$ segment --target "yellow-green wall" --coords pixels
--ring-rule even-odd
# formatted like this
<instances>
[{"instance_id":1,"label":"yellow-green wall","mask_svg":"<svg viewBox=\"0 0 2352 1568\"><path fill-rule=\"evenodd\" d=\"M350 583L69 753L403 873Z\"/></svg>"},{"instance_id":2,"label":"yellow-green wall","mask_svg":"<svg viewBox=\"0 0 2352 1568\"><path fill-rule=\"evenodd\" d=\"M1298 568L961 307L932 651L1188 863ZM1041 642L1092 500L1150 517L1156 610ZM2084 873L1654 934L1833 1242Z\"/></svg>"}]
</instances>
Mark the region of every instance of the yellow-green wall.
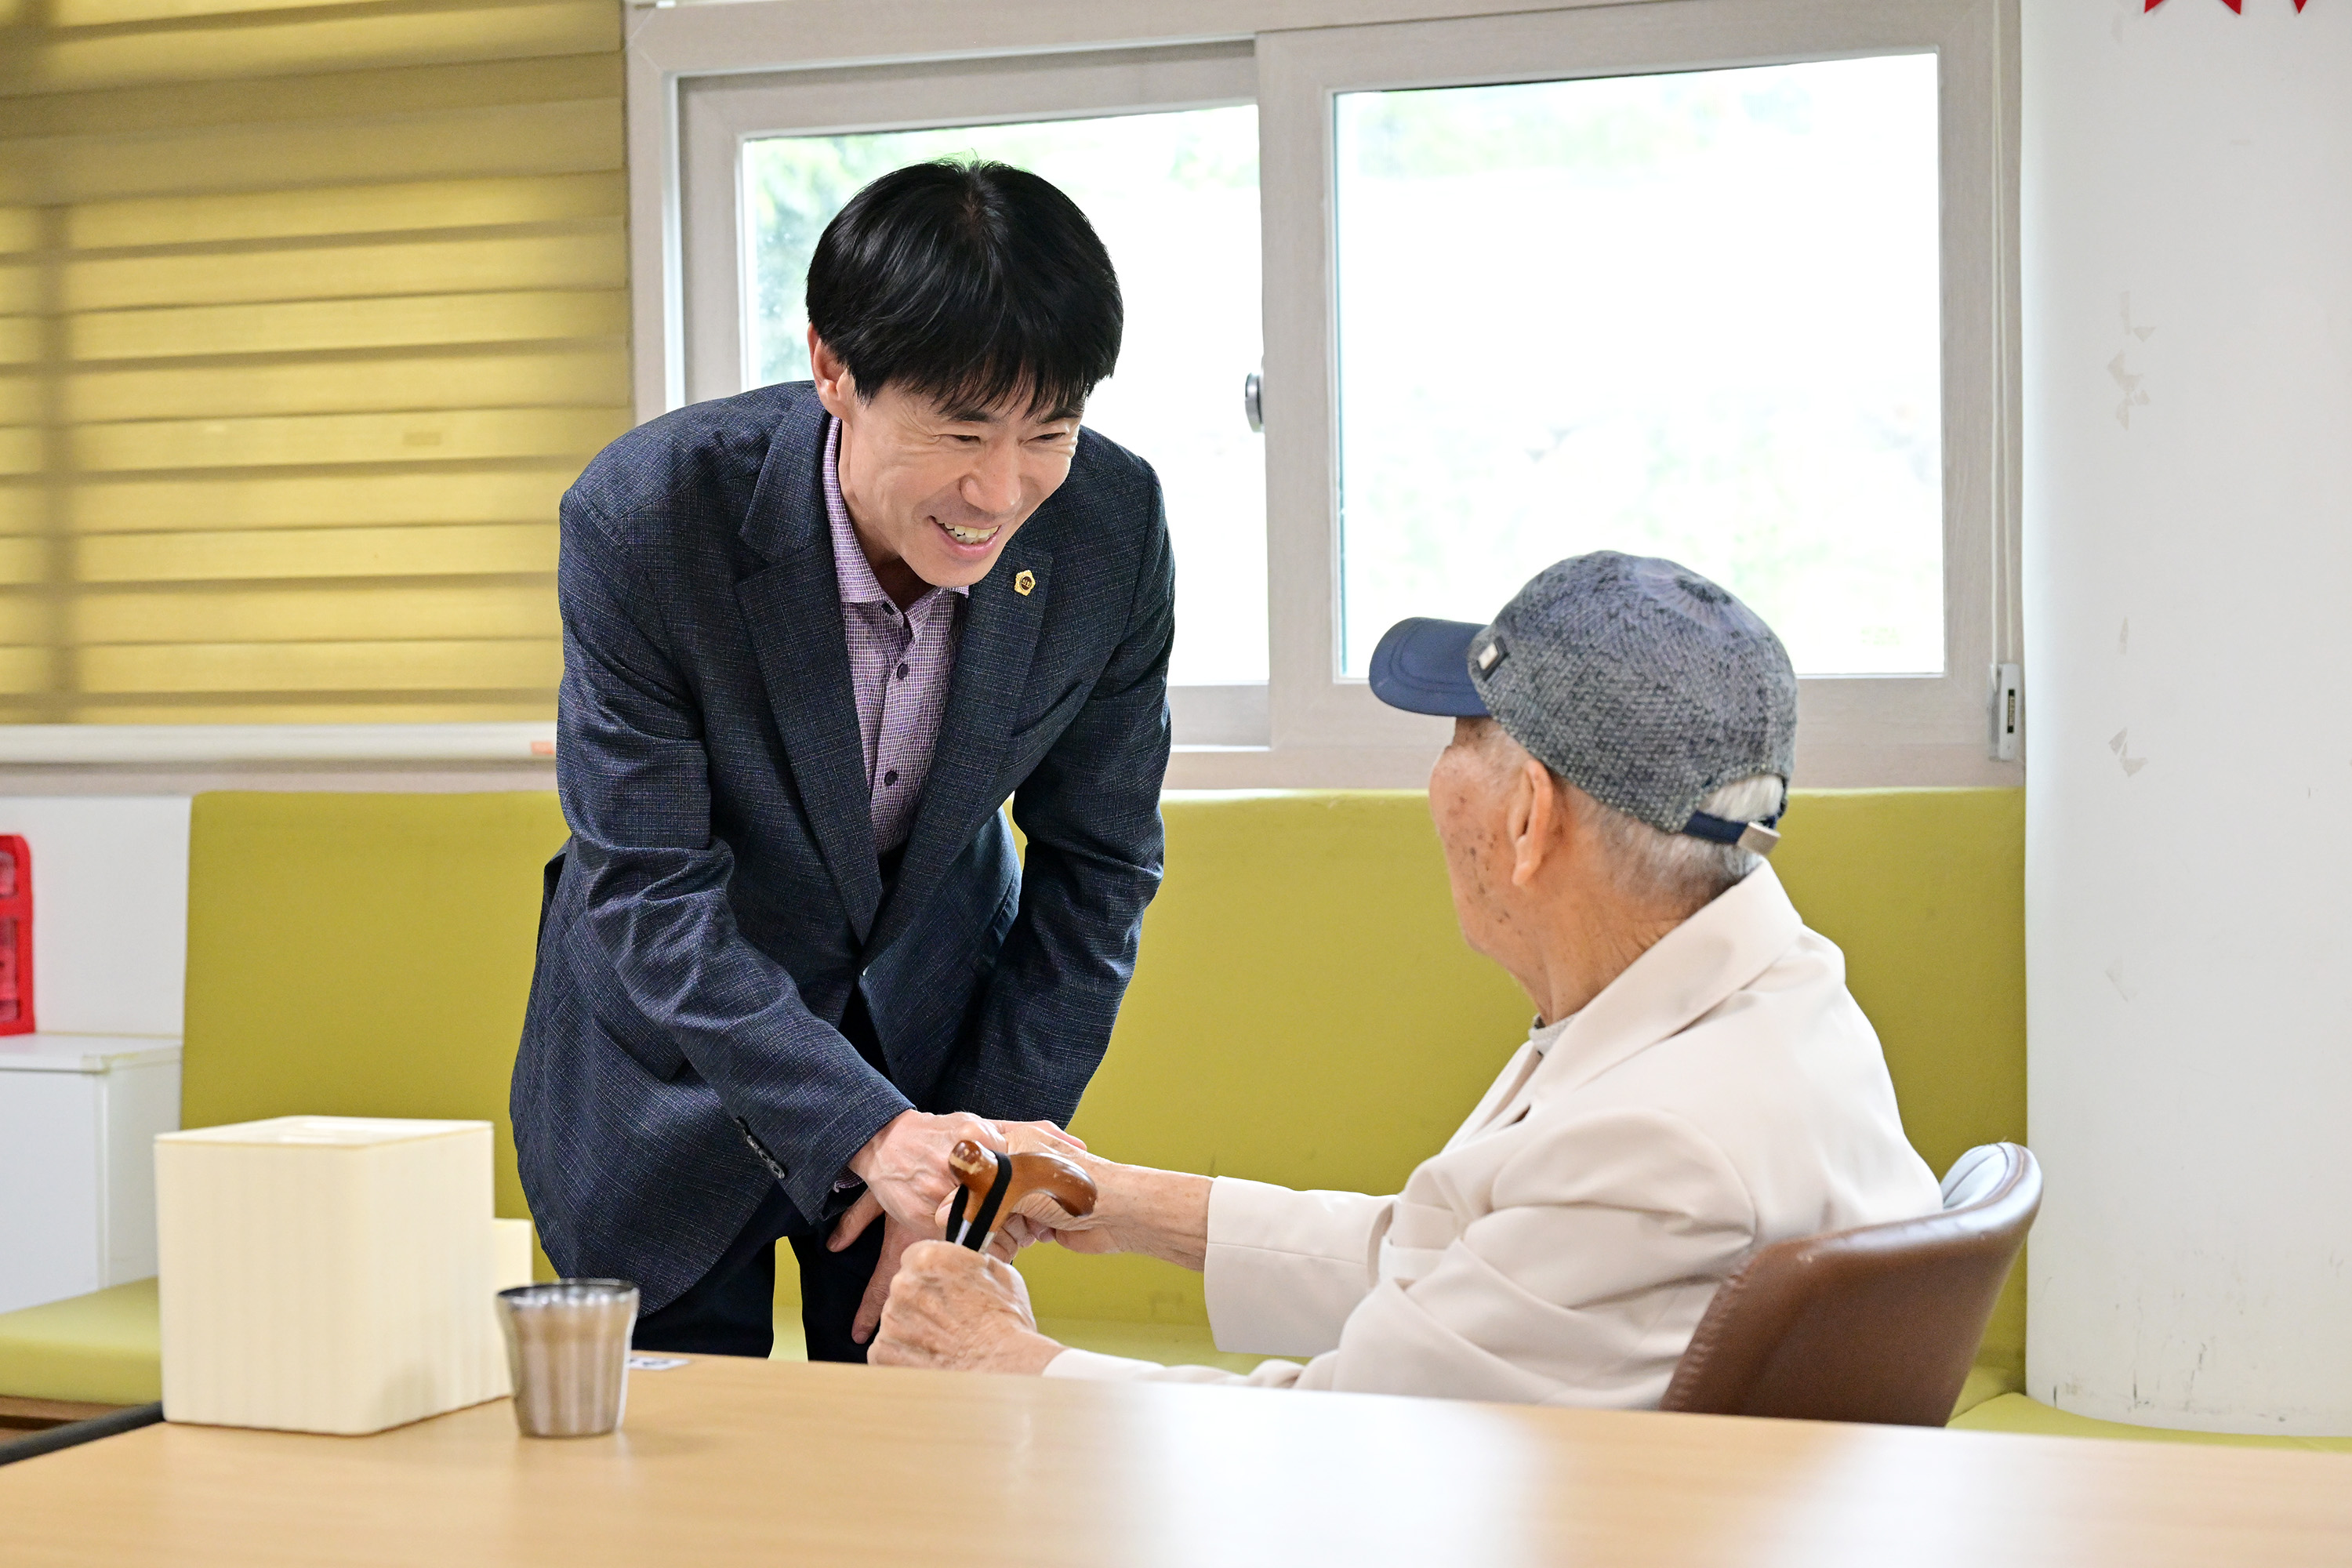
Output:
<instances>
[{"instance_id":1,"label":"yellow-green wall","mask_svg":"<svg viewBox=\"0 0 2352 1568\"><path fill-rule=\"evenodd\" d=\"M202 1126L292 1114L478 1118L496 1123L497 1212L518 1218L528 1214L516 1171L507 1101L535 948L541 868L567 834L552 794L515 792L482 795L215 793L194 798L191 827L189 936L182 1110L184 1126Z\"/></svg>"},{"instance_id":2,"label":"yellow-green wall","mask_svg":"<svg viewBox=\"0 0 2352 1568\"><path fill-rule=\"evenodd\" d=\"M1417 1161L1438 1147L1525 1035L1531 1007L1514 984L1462 943L1423 795L1388 792L1173 801L1170 804L1168 882L1147 917L1140 962L1108 1054L1073 1128L1112 1158L1311 1186L1392 1192ZM1910 1138L1938 1173L1974 1143L2025 1137L2021 791L2010 790L1799 792L1775 865L1801 912L1847 953L1850 985L1880 1032ZM1206 1321L1197 1277L1145 1260L1080 1258L1048 1249L1024 1258L1039 1310L1053 1316ZM2022 1363L2021 1270L1989 1336L1988 1352Z\"/></svg>"},{"instance_id":3,"label":"yellow-green wall","mask_svg":"<svg viewBox=\"0 0 2352 1568\"><path fill-rule=\"evenodd\" d=\"M1525 1033L1530 1007L1507 979L1462 944L1423 796L1401 791L1171 799L1167 884L1147 917L1139 968L1108 1055L1073 1128L1113 1158L1313 1186L1391 1191L1451 1131ZM498 1122L499 1211L524 1214L506 1128L506 1090L528 987L541 865L565 831L551 795L210 794L197 797L193 822L184 1115L191 1125L296 1112L482 1117ZM2023 1136L2022 799L2014 790L1801 793L1776 862L1801 911L1848 954L1850 985L1880 1030L1911 1139L1939 1172L1969 1145ZM1044 1248L1024 1259L1041 1310L1055 1317L1203 1322L1198 1278L1147 1260L1079 1258ZM2011 1295L1992 1337L1996 1355L2022 1353L2021 1298Z\"/></svg>"}]
</instances>

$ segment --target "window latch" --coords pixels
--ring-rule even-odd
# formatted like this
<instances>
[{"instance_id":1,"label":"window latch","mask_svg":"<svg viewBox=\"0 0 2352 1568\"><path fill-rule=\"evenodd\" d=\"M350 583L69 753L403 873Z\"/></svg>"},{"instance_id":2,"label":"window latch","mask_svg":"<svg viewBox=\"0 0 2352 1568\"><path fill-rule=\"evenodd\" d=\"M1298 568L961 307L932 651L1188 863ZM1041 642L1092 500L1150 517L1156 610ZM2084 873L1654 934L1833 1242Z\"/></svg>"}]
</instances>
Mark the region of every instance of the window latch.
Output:
<instances>
[{"instance_id":1,"label":"window latch","mask_svg":"<svg viewBox=\"0 0 2352 1568\"><path fill-rule=\"evenodd\" d=\"M1997 760L2012 763L2018 759L2022 721L2021 687L2021 667L2012 662L1994 666L1990 708L1990 755Z\"/></svg>"}]
</instances>

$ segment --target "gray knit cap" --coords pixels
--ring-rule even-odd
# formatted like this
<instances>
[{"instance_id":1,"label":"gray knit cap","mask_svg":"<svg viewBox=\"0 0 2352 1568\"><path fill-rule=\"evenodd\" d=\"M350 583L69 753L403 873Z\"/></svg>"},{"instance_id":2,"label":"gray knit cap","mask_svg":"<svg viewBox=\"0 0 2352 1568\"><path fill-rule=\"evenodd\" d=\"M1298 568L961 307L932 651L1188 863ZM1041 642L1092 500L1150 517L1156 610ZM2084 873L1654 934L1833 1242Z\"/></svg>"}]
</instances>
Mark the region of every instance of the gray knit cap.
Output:
<instances>
[{"instance_id":1,"label":"gray knit cap","mask_svg":"<svg viewBox=\"0 0 2352 1568\"><path fill-rule=\"evenodd\" d=\"M1594 798L1662 831L1738 843L1743 826L1694 815L1704 798L1724 785L1765 773L1788 781L1793 771L1798 684L1787 651L1768 626L1727 590L1674 562L1600 551L1558 563L1529 582L1486 627L1415 619L1392 628L1373 656L1372 686L1383 701L1412 710L1464 716L1489 712L1529 753ZM1769 832L1749 844L1769 851Z\"/></svg>"}]
</instances>

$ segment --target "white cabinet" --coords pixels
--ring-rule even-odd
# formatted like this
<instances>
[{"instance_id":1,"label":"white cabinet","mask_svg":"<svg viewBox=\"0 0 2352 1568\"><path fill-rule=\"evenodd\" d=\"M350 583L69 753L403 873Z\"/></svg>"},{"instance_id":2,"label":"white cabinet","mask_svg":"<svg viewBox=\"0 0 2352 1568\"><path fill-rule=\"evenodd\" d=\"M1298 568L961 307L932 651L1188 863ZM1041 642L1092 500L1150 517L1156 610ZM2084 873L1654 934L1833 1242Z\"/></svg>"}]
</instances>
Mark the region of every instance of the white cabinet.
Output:
<instances>
[{"instance_id":1,"label":"white cabinet","mask_svg":"<svg viewBox=\"0 0 2352 1568\"><path fill-rule=\"evenodd\" d=\"M0 1312L47 1302L152 1276L156 1272L154 1137L179 1127L181 1047L177 1038L43 1034L0 1037Z\"/></svg>"}]
</instances>

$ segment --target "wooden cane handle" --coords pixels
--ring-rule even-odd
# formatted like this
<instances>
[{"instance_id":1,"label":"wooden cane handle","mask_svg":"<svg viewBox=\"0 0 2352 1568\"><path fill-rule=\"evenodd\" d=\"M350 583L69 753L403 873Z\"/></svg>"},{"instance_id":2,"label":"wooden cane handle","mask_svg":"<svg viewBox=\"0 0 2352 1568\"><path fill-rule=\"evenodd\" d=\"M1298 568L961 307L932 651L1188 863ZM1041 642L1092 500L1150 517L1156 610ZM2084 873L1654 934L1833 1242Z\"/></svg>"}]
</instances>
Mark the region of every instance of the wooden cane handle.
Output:
<instances>
[{"instance_id":1,"label":"wooden cane handle","mask_svg":"<svg viewBox=\"0 0 2352 1568\"><path fill-rule=\"evenodd\" d=\"M1024 1196L1041 1191L1053 1197L1066 1214L1076 1218L1092 1213L1098 1194L1092 1179L1075 1163L1056 1154L1040 1152L1011 1153L1012 1174L998 1213L1011 1213ZM949 1158L950 1167L967 1192L973 1213L984 1200L997 1179L999 1155L967 1139L954 1145Z\"/></svg>"}]
</instances>

